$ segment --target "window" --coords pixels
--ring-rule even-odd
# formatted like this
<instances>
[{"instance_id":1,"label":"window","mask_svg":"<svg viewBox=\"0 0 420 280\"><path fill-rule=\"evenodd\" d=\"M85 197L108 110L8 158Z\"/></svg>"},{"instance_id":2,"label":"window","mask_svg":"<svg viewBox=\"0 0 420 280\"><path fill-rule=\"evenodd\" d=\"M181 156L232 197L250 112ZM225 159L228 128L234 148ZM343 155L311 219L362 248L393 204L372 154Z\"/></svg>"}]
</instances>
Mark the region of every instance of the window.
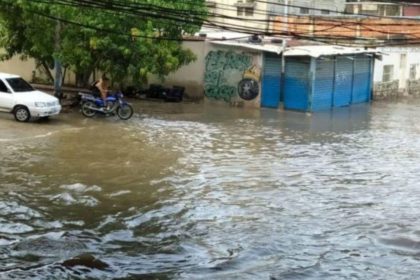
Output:
<instances>
[{"instance_id":1,"label":"window","mask_svg":"<svg viewBox=\"0 0 420 280\"><path fill-rule=\"evenodd\" d=\"M0 80L0 92L8 92L8 90L6 86L3 81Z\"/></svg>"},{"instance_id":2,"label":"window","mask_svg":"<svg viewBox=\"0 0 420 280\"><path fill-rule=\"evenodd\" d=\"M385 16L400 16L401 14L400 7L396 5L388 5L390 6L386 6L385 11Z\"/></svg>"},{"instance_id":3,"label":"window","mask_svg":"<svg viewBox=\"0 0 420 280\"><path fill-rule=\"evenodd\" d=\"M330 11L328 10L321 10L321 14L326 15L330 14Z\"/></svg>"},{"instance_id":4,"label":"window","mask_svg":"<svg viewBox=\"0 0 420 280\"><path fill-rule=\"evenodd\" d=\"M417 70L419 66L419 64L411 64L410 66L409 79L411 80L415 80L417 77Z\"/></svg>"},{"instance_id":5,"label":"window","mask_svg":"<svg viewBox=\"0 0 420 280\"><path fill-rule=\"evenodd\" d=\"M384 11L384 7L380 5L376 4L372 4L366 3L368 4L362 4L358 6L359 8L360 13L366 15L383 15Z\"/></svg>"},{"instance_id":6,"label":"window","mask_svg":"<svg viewBox=\"0 0 420 280\"><path fill-rule=\"evenodd\" d=\"M245 8L245 16L253 16L254 14L254 8Z\"/></svg>"},{"instance_id":7,"label":"window","mask_svg":"<svg viewBox=\"0 0 420 280\"><path fill-rule=\"evenodd\" d=\"M309 8L300 8L300 14L309 14Z\"/></svg>"},{"instance_id":8,"label":"window","mask_svg":"<svg viewBox=\"0 0 420 280\"><path fill-rule=\"evenodd\" d=\"M254 14L254 8L252 7L237 7L237 16L253 16Z\"/></svg>"},{"instance_id":9,"label":"window","mask_svg":"<svg viewBox=\"0 0 420 280\"><path fill-rule=\"evenodd\" d=\"M356 7L355 6L351 4L347 4L345 10L346 13L351 13L349 14L357 13L355 12L359 10L354 8Z\"/></svg>"},{"instance_id":10,"label":"window","mask_svg":"<svg viewBox=\"0 0 420 280\"><path fill-rule=\"evenodd\" d=\"M392 65L384 65L383 70L383 77L382 81L385 82L391 82L393 79L394 66Z\"/></svg>"},{"instance_id":11,"label":"window","mask_svg":"<svg viewBox=\"0 0 420 280\"><path fill-rule=\"evenodd\" d=\"M237 16L243 16L244 14L244 8L240 7L237 7Z\"/></svg>"},{"instance_id":12,"label":"window","mask_svg":"<svg viewBox=\"0 0 420 280\"><path fill-rule=\"evenodd\" d=\"M242 1L244 0L238 0L236 4L235 4L237 8L237 16L248 16L246 17L253 16L254 14L254 10L255 4L256 6L255 0L248 0Z\"/></svg>"},{"instance_id":13,"label":"window","mask_svg":"<svg viewBox=\"0 0 420 280\"><path fill-rule=\"evenodd\" d=\"M21 78L10 78L5 80L10 84L10 87L16 92L34 91L33 87L24 80Z\"/></svg>"}]
</instances>

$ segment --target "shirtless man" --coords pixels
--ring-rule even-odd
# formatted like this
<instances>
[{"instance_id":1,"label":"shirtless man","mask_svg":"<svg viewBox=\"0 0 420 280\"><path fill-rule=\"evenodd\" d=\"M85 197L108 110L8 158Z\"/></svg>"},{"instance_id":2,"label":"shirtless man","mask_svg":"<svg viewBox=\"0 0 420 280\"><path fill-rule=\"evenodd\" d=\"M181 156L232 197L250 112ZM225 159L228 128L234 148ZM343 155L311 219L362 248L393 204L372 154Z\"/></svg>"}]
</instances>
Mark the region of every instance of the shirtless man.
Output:
<instances>
[{"instance_id":1,"label":"shirtless man","mask_svg":"<svg viewBox=\"0 0 420 280\"><path fill-rule=\"evenodd\" d=\"M100 80L95 83L94 85L97 90L100 94L104 102L104 106L106 107L106 100L108 92L109 83L109 79L104 75L103 75Z\"/></svg>"}]
</instances>

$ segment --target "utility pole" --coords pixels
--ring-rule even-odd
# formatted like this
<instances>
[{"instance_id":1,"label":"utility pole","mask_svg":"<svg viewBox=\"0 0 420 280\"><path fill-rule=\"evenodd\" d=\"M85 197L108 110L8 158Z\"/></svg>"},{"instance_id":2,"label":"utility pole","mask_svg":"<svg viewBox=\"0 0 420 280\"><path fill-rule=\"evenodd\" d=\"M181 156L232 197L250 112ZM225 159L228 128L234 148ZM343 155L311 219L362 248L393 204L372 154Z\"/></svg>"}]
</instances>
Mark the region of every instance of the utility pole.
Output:
<instances>
[{"instance_id":1,"label":"utility pole","mask_svg":"<svg viewBox=\"0 0 420 280\"><path fill-rule=\"evenodd\" d=\"M285 0L284 13L285 11L284 15L285 19L285 29L287 33L288 36L289 34L289 27L288 23L289 17L288 18L289 8L289 0Z\"/></svg>"},{"instance_id":2,"label":"utility pole","mask_svg":"<svg viewBox=\"0 0 420 280\"><path fill-rule=\"evenodd\" d=\"M282 52L281 61L281 75L282 79L284 79L285 69L286 60L285 59L284 53L287 47L287 39L285 36L282 40L283 54ZM288 22L289 16L288 18L289 8L289 0L285 0L284 12L285 22L285 29L287 33L288 36L289 34L289 27ZM282 83L284 82L283 80Z\"/></svg>"}]
</instances>

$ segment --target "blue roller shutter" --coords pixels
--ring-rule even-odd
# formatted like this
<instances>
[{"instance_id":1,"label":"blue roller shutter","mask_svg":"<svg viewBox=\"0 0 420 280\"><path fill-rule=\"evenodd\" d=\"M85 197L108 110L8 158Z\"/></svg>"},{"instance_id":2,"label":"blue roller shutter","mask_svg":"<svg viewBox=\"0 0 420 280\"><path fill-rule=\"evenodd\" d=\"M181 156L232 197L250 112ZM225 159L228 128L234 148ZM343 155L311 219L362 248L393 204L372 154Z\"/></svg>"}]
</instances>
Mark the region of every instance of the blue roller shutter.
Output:
<instances>
[{"instance_id":1,"label":"blue roller shutter","mask_svg":"<svg viewBox=\"0 0 420 280\"><path fill-rule=\"evenodd\" d=\"M308 108L310 92L310 82L309 78L310 68L310 58L305 58L289 57L286 58L284 86L284 107L285 109L306 111L310 108Z\"/></svg>"},{"instance_id":2,"label":"blue roller shutter","mask_svg":"<svg viewBox=\"0 0 420 280\"><path fill-rule=\"evenodd\" d=\"M281 56L269 53L264 53L264 64L262 88L261 106L264 107L274 108L278 108L279 106L281 91L281 62L282 64Z\"/></svg>"},{"instance_id":3,"label":"blue roller shutter","mask_svg":"<svg viewBox=\"0 0 420 280\"><path fill-rule=\"evenodd\" d=\"M314 83L313 88L311 110L316 111L323 110L332 108L333 102L334 80L334 59L327 58L323 59L316 59L316 67Z\"/></svg>"},{"instance_id":4,"label":"blue roller shutter","mask_svg":"<svg viewBox=\"0 0 420 280\"><path fill-rule=\"evenodd\" d=\"M352 103L361 103L370 101L371 97L371 57L362 57L358 56L360 57L355 57L354 64L354 77L353 86Z\"/></svg>"},{"instance_id":5,"label":"blue roller shutter","mask_svg":"<svg viewBox=\"0 0 420 280\"><path fill-rule=\"evenodd\" d=\"M333 97L334 107L339 107L348 106L351 104L353 83L353 58L347 57L337 57L336 59L335 74L334 95Z\"/></svg>"}]
</instances>

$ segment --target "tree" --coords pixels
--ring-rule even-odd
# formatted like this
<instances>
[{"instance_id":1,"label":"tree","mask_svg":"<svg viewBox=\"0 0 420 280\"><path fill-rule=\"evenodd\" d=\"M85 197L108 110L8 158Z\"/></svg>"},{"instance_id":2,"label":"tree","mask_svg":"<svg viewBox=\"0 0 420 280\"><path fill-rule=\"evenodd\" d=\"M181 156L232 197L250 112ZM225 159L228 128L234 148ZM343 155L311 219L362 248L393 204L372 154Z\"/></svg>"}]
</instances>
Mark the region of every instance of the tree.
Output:
<instances>
[{"instance_id":1,"label":"tree","mask_svg":"<svg viewBox=\"0 0 420 280\"><path fill-rule=\"evenodd\" d=\"M198 31L206 15L204 0L172 0L168 1L160 0L138 0L78 1L72 0L56 2L52 1L48 5L43 1L11 0L1 0L4 4L0 10L0 46L6 49L5 59L17 54L35 58L45 70L53 68L54 58L76 73L79 85L86 86L93 72L97 70L109 74L114 82L122 83L126 82L141 83L146 81L148 74L155 74L163 77L194 60L196 56L189 50L183 49L181 43L183 34L191 34ZM60 33L57 37L57 21L60 23ZM127 77L131 77L132 81L127 81ZM53 79L51 73L49 77Z\"/></svg>"}]
</instances>

